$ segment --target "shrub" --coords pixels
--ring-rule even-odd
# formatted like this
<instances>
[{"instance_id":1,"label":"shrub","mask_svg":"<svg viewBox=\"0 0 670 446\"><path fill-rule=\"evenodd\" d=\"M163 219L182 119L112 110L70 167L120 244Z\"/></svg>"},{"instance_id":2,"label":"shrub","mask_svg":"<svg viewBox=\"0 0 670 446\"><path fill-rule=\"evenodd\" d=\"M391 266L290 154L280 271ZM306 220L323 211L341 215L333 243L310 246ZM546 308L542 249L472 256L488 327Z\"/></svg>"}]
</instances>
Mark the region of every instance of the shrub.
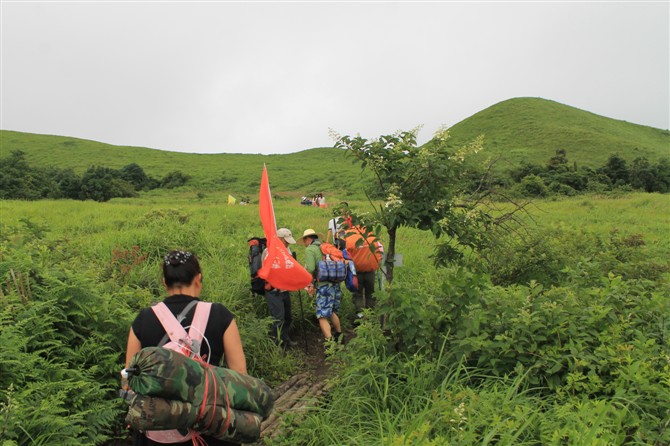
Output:
<instances>
[{"instance_id":1,"label":"shrub","mask_svg":"<svg viewBox=\"0 0 670 446\"><path fill-rule=\"evenodd\" d=\"M517 190L520 195L527 197L546 197L549 192L543 180L539 177L535 175L529 175L524 177L521 182L517 186Z\"/></svg>"}]
</instances>

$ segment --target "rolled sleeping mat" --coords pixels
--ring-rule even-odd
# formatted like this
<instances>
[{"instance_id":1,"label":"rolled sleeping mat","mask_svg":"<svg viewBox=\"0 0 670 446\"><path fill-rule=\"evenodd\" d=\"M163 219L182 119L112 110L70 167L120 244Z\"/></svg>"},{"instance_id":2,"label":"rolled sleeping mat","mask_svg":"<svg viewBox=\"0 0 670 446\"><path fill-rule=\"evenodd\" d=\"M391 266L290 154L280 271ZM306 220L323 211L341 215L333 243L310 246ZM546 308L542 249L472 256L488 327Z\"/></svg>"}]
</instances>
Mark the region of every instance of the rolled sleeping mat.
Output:
<instances>
[{"instance_id":1,"label":"rolled sleeping mat","mask_svg":"<svg viewBox=\"0 0 670 446\"><path fill-rule=\"evenodd\" d=\"M191 403L199 407L205 397L205 405L214 405L226 407L226 393L231 408L256 413L264 420L268 417L274 404L274 400L271 389L261 379L241 374L227 368L205 365L200 362L175 351L158 347L148 347L140 350L131 360L129 367L135 370L129 380L129 387L138 394Z\"/></svg>"},{"instance_id":2,"label":"rolled sleeping mat","mask_svg":"<svg viewBox=\"0 0 670 446\"><path fill-rule=\"evenodd\" d=\"M202 410L199 406L186 402L141 395L137 394L131 400L129 410L125 420L130 426L141 431L178 429L186 432L186 429L192 429L202 434L222 440L239 443L252 443L260 439L262 419L260 415L251 412L234 409L230 409L230 422L226 423L228 416L227 408L222 406L205 406Z\"/></svg>"}]
</instances>

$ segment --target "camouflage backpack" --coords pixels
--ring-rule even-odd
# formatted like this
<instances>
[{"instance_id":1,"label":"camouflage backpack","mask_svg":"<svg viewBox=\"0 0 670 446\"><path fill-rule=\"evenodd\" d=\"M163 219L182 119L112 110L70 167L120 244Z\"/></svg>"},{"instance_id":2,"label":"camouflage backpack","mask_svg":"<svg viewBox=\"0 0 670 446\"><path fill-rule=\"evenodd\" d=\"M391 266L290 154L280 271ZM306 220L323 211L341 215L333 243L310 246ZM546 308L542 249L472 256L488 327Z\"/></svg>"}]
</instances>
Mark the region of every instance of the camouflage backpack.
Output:
<instances>
[{"instance_id":1,"label":"camouflage backpack","mask_svg":"<svg viewBox=\"0 0 670 446\"><path fill-rule=\"evenodd\" d=\"M200 351L212 304L207 302L197 302L195 312L188 333L180 322L163 302L161 302L151 307L156 315L170 340L169 342L158 346L181 353L188 357L201 360ZM192 440L193 436L191 431L184 432L176 430L146 431L146 437L156 442L163 443L179 443Z\"/></svg>"}]
</instances>

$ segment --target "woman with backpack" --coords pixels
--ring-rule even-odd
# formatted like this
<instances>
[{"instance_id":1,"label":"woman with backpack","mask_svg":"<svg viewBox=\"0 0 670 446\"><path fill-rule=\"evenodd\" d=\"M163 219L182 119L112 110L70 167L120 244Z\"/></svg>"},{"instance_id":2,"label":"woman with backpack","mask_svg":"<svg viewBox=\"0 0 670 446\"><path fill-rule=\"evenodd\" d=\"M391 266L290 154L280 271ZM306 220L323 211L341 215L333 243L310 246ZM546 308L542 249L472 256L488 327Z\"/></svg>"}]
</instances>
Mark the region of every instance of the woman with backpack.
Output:
<instances>
[{"instance_id":1,"label":"woman with backpack","mask_svg":"<svg viewBox=\"0 0 670 446\"><path fill-rule=\"evenodd\" d=\"M162 301L178 320L183 317L180 324L186 328L191 325L197 304L200 300L203 278L197 257L189 252L175 250L166 255L162 264L163 280L168 296ZM212 303L205 329L200 354L203 359L211 365L218 366L224 361L226 367L242 374L247 374L246 361L238 328L233 315L225 306L219 303ZM164 345L166 332L152 306L141 310L133 322L129 332L126 355L126 367L128 367L132 357L144 347ZM133 445L138 446L163 445L166 441L156 441L149 438L146 433L134 431L133 436ZM207 446L238 446L235 444L203 435L202 438ZM176 446L192 446L194 441L190 440L170 443Z\"/></svg>"}]
</instances>

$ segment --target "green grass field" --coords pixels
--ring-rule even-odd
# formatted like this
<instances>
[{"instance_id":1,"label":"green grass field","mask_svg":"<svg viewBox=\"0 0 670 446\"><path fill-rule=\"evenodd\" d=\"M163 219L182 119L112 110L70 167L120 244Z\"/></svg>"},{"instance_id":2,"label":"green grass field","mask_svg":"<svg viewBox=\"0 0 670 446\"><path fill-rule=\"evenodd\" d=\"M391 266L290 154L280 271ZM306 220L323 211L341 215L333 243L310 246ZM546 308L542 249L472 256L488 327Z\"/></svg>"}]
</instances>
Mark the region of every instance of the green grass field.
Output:
<instances>
[{"instance_id":1,"label":"green grass field","mask_svg":"<svg viewBox=\"0 0 670 446\"><path fill-rule=\"evenodd\" d=\"M468 258L469 265L435 269L430 258L435 241L429 233L403 227L398 231L397 252L403 254L403 266L395 269L394 285L377 294L389 316L387 334L370 322L355 328L350 294L345 292L341 315L344 329L358 334L333 359L335 387L320 408L299 417L288 416L285 436L271 443L309 445L498 444L664 444L670 435L662 426L663 404L670 395L662 382L670 382L668 309L668 259L670 255L668 195L638 193L615 198L588 195L556 201L537 201L530 208L535 223L527 223L545 238L528 250L501 252L503 269L571 268L560 281L543 291L532 276L508 286L492 286L487 278L500 272L476 273L476 257ZM5 422L0 438L16 445L43 444L109 445L128 436L122 426L123 409L115 396L128 328L138 310L163 297L159 266L163 254L174 248L190 249L199 255L205 279L203 297L226 305L237 315L250 372L275 386L304 367L300 351L283 356L268 339L265 302L248 292L247 238L262 235L257 205L227 205L227 193L153 192L134 199L114 199L107 203L72 201L0 201L0 352L0 414ZM332 210L301 206L295 199L275 199L276 224L289 227L297 237L308 227L324 233ZM313 337L320 338L310 299L305 300L305 318L294 304L294 322ZM608 241L613 228L626 240L636 241L635 234L641 234L646 245L619 246ZM606 273L612 268L632 276L626 280ZM352 200L353 209L366 211L366 201ZM30 278L23 291L17 278ZM305 249L296 245L299 260ZM566 253L574 257L563 264Z\"/></svg>"},{"instance_id":2,"label":"green grass field","mask_svg":"<svg viewBox=\"0 0 670 446\"><path fill-rule=\"evenodd\" d=\"M150 194L140 199L114 199L107 203L44 200L38 202L0 201L0 212L3 225L20 225L21 219L48 230L47 237L59 239L65 237L69 244L80 247L83 255L99 258L109 257L114 246L133 246L147 237L141 226L133 228L139 221L155 219L178 220L180 216L199 230L197 244L211 251L215 247L220 247L237 258L234 267L241 276L245 268L244 259L247 238L262 234L257 205L228 205L226 193L210 193L199 199L194 192L172 193ZM582 231L605 238L615 229L625 235L642 234L654 257L670 256L670 195L637 193L624 195L617 198L591 195L555 200L535 201L528 208L527 227L544 229L563 228ZM396 271L401 281L404 275L424 274L435 275L429 259L434 240L429 233L402 227L398 233L398 252L404 255L404 266ZM309 227L324 235L327 231L327 222L332 216L332 210L300 205L296 199L274 200L277 224L291 228L296 236ZM356 200L350 203L353 209L364 211L368 205L365 201ZM183 228L183 223L175 220L175 228ZM332 200L336 202L345 197L333 195ZM386 236L381 234L382 241L387 242ZM295 249L300 253L302 246Z\"/></svg>"}]
</instances>

